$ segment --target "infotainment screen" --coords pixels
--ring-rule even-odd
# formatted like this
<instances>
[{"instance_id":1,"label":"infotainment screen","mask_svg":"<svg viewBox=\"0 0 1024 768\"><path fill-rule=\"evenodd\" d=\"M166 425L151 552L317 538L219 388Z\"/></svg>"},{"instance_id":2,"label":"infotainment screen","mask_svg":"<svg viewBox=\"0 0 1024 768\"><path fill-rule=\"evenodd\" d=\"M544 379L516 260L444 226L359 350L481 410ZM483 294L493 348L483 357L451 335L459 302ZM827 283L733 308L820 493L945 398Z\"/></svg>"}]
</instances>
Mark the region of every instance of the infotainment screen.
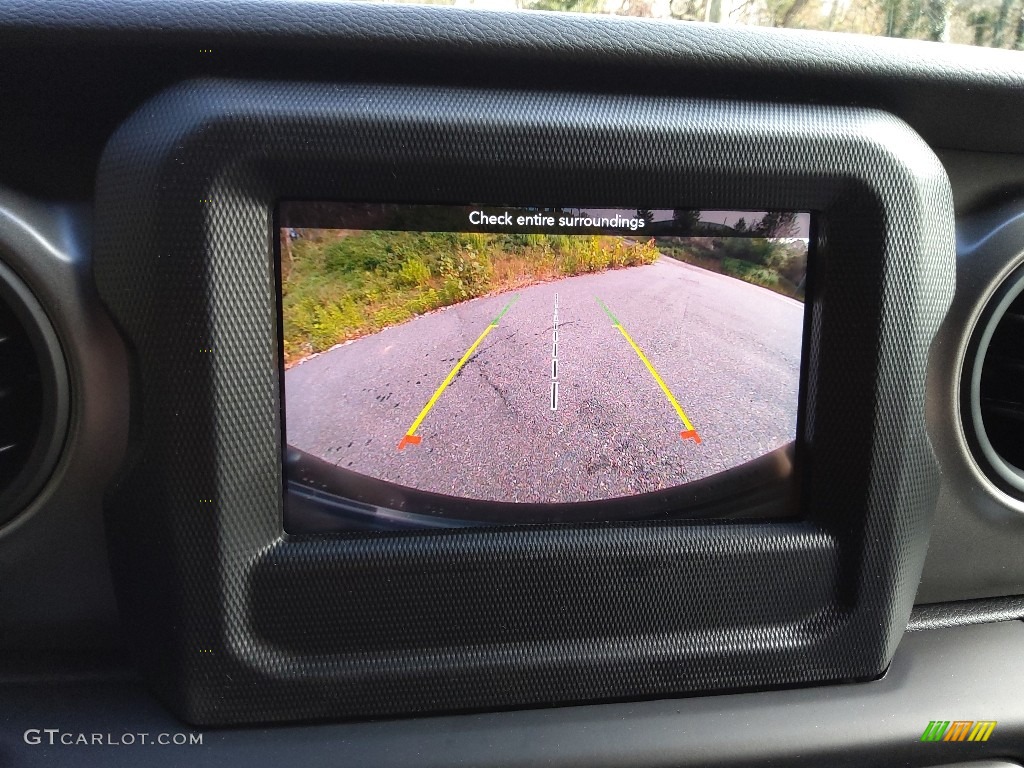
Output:
<instances>
[{"instance_id":1,"label":"infotainment screen","mask_svg":"<svg viewBox=\"0 0 1024 768\"><path fill-rule=\"evenodd\" d=\"M793 509L811 217L807 212L476 205L433 205L285 202L278 207L283 421L286 464L285 530L296 533L498 524L625 521L780 514Z\"/></svg>"}]
</instances>

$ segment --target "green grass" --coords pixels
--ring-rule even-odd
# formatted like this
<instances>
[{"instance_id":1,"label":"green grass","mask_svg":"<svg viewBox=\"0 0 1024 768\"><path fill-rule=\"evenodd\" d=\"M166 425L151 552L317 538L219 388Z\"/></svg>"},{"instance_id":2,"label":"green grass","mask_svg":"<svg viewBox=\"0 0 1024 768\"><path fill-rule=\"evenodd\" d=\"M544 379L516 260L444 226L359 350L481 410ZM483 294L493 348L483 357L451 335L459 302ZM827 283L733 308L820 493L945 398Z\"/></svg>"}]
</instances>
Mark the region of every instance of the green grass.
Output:
<instances>
[{"instance_id":1,"label":"green grass","mask_svg":"<svg viewBox=\"0 0 1024 768\"><path fill-rule=\"evenodd\" d=\"M282 262L284 345L286 365L338 344L395 325L436 309L492 293L497 293L561 277L653 263L659 255L653 242L627 242L619 237L593 236L470 234L380 231L304 230L300 239L290 240L282 233Z\"/></svg>"}]
</instances>

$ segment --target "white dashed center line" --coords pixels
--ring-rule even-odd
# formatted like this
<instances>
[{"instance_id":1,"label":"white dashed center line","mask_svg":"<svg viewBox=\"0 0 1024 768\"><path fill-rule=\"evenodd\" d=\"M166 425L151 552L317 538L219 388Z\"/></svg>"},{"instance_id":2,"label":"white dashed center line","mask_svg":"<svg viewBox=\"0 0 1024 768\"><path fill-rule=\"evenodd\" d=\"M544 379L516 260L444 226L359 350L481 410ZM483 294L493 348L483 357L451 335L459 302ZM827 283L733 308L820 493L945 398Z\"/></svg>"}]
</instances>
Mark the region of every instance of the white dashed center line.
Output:
<instances>
[{"instance_id":1,"label":"white dashed center line","mask_svg":"<svg viewBox=\"0 0 1024 768\"><path fill-rule=\"evenodd\" d=\"M556 412L558 405L558 326L559 322L558 317L558 296L556 292L554 299L553 329L552 346L551 375L551 410Z\"/></svg>"}]
</instances>

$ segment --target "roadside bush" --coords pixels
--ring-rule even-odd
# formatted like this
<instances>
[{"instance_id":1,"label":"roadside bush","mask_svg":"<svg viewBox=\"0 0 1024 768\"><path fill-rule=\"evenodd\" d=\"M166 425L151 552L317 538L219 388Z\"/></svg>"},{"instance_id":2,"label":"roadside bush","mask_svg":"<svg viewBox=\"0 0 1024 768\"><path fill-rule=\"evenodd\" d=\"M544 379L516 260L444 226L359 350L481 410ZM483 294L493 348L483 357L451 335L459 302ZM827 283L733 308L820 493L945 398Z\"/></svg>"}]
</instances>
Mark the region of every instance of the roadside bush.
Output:
<instances>
[{"instance_id":1,"label":"roadside bush","mask_svg":"<svg viewBox=\"0 0 1024 768\"><path fill-rule=\"evenodd\" d=\"M602 271L608 268L612 264L611 254L598 237L594 237L588 240L582 240L583 248L583 264L585 272L593 272Z\"/></svg>"},{"instance_id":2,"label":"roadside bush","mask_svg":"<svg viewBox=\"0 0 1024 768\"><path fill-rule=\"evenodd\" d=\"M572 239L566 235L549 235L545 236L540 236L545 238L547 247L555 254L562 254L566 253L571 249Z\"/></svg>"},{"instance_id":3,"label":"roadside bush","mask_svg":"<svg viewBox=\"0 0 1024 768\"><path fill-rule=\"evenodd\" d=\"M314 230L311 237L290 243L287 270L282 267L285 362L291 363L344 341L403 322L415 316L489 293L526 286L541 280L651 263L660 255L653 241L633 243L617 237L522 234L428 233L397 231L365 232Z\"/></svg>"},{"instance_id":4,"label":"roadside bush","mask_svg":"<svg viewBox=\"0 0 1024 768\"><path fill-rule=\"evenodd\" d=\"M329 244L324 248L323 266L326 271L342 273L365 272L374 270L387 262L387 244L373 232L359 235L343 237Z\"/></svg>"},{"instance_id":5,"label":"roadside bush","mask_svg":"<svg viewBox=\"0 0 1024 768\"><path fill-rule=\"evenodd\" d=\"M354 336L366 323L367 319L356 302L349 297L338 301L319 302L312 298L306 298L286 311L285 334L287 339L301 336L308 340L309 351L321 351Z\"/></svg>"},{"instance_id":6,"label":"roadside bush","mask_svg":"<svg viewBox=\"0 0 1024 768\"><path fill-rule=\"evenodd\" d=\"M444 281L444 294L462 300L482 295L488 291L491 267L488 257L467 249L461 249L455 253L441 255L439 262L439 273Z\"/></svg>"},{"instance_id":7,"label":"roadside bush","mask_svg":"<svg viewBox=\"0 0 1024 768\"><path fill-rule=\"evenodd\" d=\"M409 299L406 306L411 313L415 315L426 313L444 305L443 299L436 289L431 287L421 294L416 295Z\"/></svg>"},{"instance_id":8,"label":"roadside bush","mask_svg":"<svg viewBox=\"0 0 1024 768\"><path fill-rule=\"evenodd\" d=\"M629 258L627 261L627 266L636 266L653 264L660 257L660 252L653 238L645 242L636 244L631 247L629 251Z\"/></svg>"},{"instance_id":9,"label":"roadside bush","mask_svg":"<svg viewBox=\"0 0 1024 768\"><path fill-rule=\"evenodd\" d=\"M424 262L418 257L412 257L404 262L396 277L395 282L399 287L414 287L423 288L428 285L431 275L430 270Z\"/></svg>"},{"instance_id":10,"label":"roadside bush","mask_svg":"<svg viewBox=\"0 0 1024 768\"><path fill-rule=\"evenodd\" d=\"M579 274L582 270L582 262L579 253L571 247L567 247L561 248L558 264L560 272L565 275L572 275Z\"/></svg>"},{"instance_id":11,"label":"roadside bush","mask_svg":"<svg viewBox=\"0 0 1024 768\"><path fill-rule=\"evenodd\" d=\"M779 284L779 275L774 269L731 258L724 258L722 262L722 271L726 274L763 287L772 288Z\"/></svg>"},{"instance_id":12,"label":"roadside bush","mask_svg":"<svg viewBox=\"0 0 1024 768\"><path fill-rule=\"evenodd\" d=\"M402 323L411 318L413 314L410 309L404 306L398 306L396 307L383 307L379 309L374 313L373 318L375 325L379 328L383 328Z\"/></svg>"}]
</instances>

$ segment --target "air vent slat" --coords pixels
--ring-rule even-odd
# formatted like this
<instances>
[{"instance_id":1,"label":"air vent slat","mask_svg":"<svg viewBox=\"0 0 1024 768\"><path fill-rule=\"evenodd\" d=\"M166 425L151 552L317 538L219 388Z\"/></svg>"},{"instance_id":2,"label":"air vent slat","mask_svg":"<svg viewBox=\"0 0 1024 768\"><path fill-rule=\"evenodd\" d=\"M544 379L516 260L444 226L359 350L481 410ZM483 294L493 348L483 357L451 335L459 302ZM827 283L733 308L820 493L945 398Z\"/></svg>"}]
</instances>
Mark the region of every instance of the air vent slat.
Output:
<instances>
[{"instance_id":1,"label":"air vent slat","mask_svg":"<svg viewBox=\"0 0 1024 768\"><path fill-rule=\"evenodd\" d=\"M0 377L0 406L5 417L0 424L0 442L5 448L0 455L0 493L7 486L12 486L18 478L27 468L32 445L38 437L39 423L42 412L42 397L39 388L27 386L26 379L36 373L38 366L36 354L26 329L18 327L12 308L3 303L0 307L0 325L9 330L3 356L3 373Z\"/></svg>"},{"instance_id":2,"label":"air vent slat","mask_svg":"<svg viewBox=\"0 0 1024 768\"><path fill-rule=\"evenodd\" d=\"M1024 329L1024 312L1007 311L1004 315L1003 318L1002 328L999 329L1000 331L1008 329Z\"/></svg>"},{"instance_id":3,"label":"air vent slat","mask_svg":"<svg viewBox=\"0 0 1024 768\"><path fill-rule=\"evenodd\" d=\"M4 264L0 263L0 524L24 508L32 499L48 477L56 460L66 427L66 374L55 336L41 308L26 287Z\"/></svg>"},{"instance_id":4,"label":"air vent slat","mask_svg":"<svg viewBox=\"0 0 1024 768\"><path fill-rule=\"evenodd\" d=\"M979 450L975 452L994 481L1006 491L1024 499L1024 269L1019 269L1000 289L991 302L988 316L979 334L979 347L973 365L981 367L980 381L976 389L971 390L974 433Z\"/></svg>"},{"instance_id":5,"label":"air vent slat","mask_svg":"<svg viewBox=\"0 0 1024 768\"><path fill-rule=\"evenodd\" d=\"M991 418L1014 421L1024 425L1024 404L1018 403L1008 403L996 401L985 401L982 405L983 412L987 413Z\"/></svg>"},{"instance_id":6,"label":"air vent slat","mask_svg":"<svg viewBox=\"0 0 1024 768\"><path fill-rule=\"evenodd\" d=\"M995 386L1006 384L1019 389L1022 381L1021 377L1024 373L1024 359L1019 359L1007 357L993 357L989 354L989 358L985 360L985 364L981 371L982 378L992 379L991 385Z\"/></svg>"}]
</instances>

